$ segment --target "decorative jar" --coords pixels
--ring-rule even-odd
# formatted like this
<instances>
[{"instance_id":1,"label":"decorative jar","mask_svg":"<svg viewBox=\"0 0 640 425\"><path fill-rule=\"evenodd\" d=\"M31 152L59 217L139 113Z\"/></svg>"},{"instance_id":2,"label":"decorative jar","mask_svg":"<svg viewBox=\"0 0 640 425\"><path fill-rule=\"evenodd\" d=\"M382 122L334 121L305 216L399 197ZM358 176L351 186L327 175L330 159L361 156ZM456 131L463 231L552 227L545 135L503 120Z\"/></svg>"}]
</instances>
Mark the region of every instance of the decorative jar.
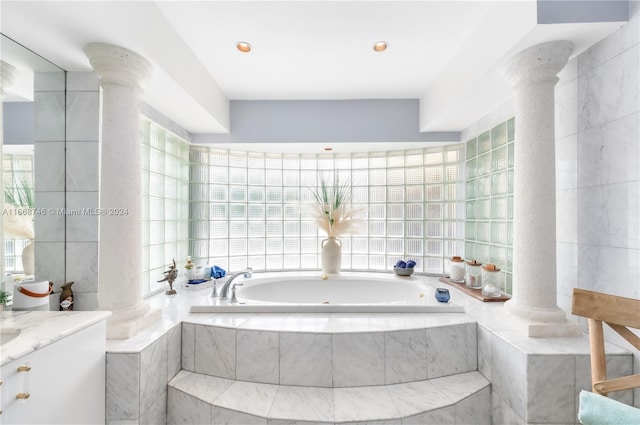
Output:
<instances>
[{"instance_id":1,"label":"decorative jar","mask_svg":"<svg viewBox=\"0 0 640 425\"><path fill-rule=\"evenodd\" d=\"M474 259L466 262L466 271L465 282L467 287L475 289L482 289L482 264Z\"/></svg>"},{"instance_id":2,"label":"decorative jar","mask_svg":"<svg viewBox=\"0 0 640 425\"><path fill-rule=\"evenodd\" d=\"M502 289L502 274L500 268L493 264L486 264L482 269L482 280L483 284L482 291L482 295L489 297L500 297Z\"/></svg>"},{"instance_id":3,"label":"decorative jar","mask_svg":"<svg viewBox=\"0 0 640 425\"><path fill-rule=\"evenodd\" d=\"M436 288L435 293L435 297L438 302L447 303L450 299L450 292L445 288Z\"/></svg>"},{"instance_id":4,"label":"decorative jar","mask_svg":"<svg viewBox=\"0 0 640 425\"><path fill-rule=\"evenodd\" d=\"M464 283L465 279L465 262L461 257L457 256L453 256L450 260L449 269L449 273L450 279L454 282L460 283Z\"/></svg>"}]
</instances>

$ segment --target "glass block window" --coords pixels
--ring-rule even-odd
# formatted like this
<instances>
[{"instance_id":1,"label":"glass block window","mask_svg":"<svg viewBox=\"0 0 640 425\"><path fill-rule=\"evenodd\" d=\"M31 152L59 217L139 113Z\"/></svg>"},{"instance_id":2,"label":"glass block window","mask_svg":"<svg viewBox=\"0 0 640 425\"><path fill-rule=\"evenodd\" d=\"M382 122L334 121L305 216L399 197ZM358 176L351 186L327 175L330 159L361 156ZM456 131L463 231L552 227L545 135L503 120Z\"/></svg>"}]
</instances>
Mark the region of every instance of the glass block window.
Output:
<instances>
[{"instance_id":1,"label":"glass block window","mask_svg":"<svg viewBox=\"0 0 640 425\"><path fill-rule=\"evenodd\" d=\"M505 292L512 294L512 245L513 201L513 164L515 129L515 119L504 122L466 142L466 219L464 227L465 247L465 258L476 259L483 263L494 263L505 272Z\"/></svg>"},{"instance_id":2,"label":"glass block window","mask_svg":"<svg viewBox=\"0 0 640 425\"><path fill-rule=\"evenodd\" d=\"M143 243L143 293L148 293L164 287L166 283L158 283L167 267L175 259L177 264L184 264L188 250L189 236L189 145L187 141L143 117L140 134L142 154L142 183L143 205L142 209Z\"/></svg>"},{"instance_id":3,"label":"glass block window","mask_svg":"<svg viewBox=\"0 0 640 425\"><path fill-rule=\"evenodd\" d=\"M5 145L3 153L3 195L5 199L4 207L5 213L10 214L7 209L12 208L6 201L8 196L18 200L25 200L25 190L30 192L30 199L33 200L34 191L34 162L33 147ZM8 225L4 229L4 271L10 273L23 273L22 256L22 251L30 242L29 238L20 235L26 233L22 230L26 226L31 226L29 231L33 234L33 214L26 214L25 216L3 217L3 226ZM28 213L29 205L22 205L19 212ZM16 227L17 233L9 232L8 226ZM10 223L5 220L10 220Z\"/></svg>"},{"instance_id":4,"label":"glass block window","mask_svg":"<svg viewBox=\"0 0 640 425\"><path fill-rule=\"evenodd\" d=\"M418 273L443 274L446 257L464 251L464 144L422 149L367 153L310 155L240 152L191 145L190 218L190 241L189 252L199 264L217 265L231 271L249 266L256 270L312 270L320 268L320 244L325 237L309 213L313 204L312 188L317 187L322 179L331 182L335 174L341 182L350 181L352 202L360 212L361 223L357 234L342 236L343 249L342 270L390 270L398 259L415 259Z\"/></svg>"}]
</instances>

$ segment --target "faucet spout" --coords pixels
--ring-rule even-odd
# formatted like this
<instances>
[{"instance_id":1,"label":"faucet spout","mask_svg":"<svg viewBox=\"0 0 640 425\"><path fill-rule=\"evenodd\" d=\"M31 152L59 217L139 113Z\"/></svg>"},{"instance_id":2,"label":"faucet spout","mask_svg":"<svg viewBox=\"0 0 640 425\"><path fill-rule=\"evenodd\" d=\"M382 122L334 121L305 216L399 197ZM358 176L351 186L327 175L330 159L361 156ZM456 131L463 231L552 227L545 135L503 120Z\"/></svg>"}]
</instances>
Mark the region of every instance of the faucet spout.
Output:
<instances>
[{"instance_id":1,"label":"faucet spout","mask_svg":"<svg viewBox=\"0 0 640 425\"><path fill-rule=\"evenodd\" d=\"M249 267L244 270L231 274L224 283L222 288L220 292L220 300L228 300L229 289L231 286L232 281L236 279L237 277L242 276L245 278L249 278L252 276L253 272L252 268Z\"/></svg>"}]
</instances>

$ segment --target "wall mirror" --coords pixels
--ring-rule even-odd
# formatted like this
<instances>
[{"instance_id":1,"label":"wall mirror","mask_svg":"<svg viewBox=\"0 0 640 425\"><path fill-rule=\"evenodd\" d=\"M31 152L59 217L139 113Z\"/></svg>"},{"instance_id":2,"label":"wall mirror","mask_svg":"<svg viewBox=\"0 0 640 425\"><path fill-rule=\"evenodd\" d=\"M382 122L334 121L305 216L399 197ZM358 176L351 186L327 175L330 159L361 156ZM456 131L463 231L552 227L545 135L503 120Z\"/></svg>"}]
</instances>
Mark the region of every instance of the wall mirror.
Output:
<instances>
[{"instance_id":1,"label":"wall mirror","mask_svg":"<svg viewBox=\"0 0 640 425\"><path fill-rule=\"evenodd\" d=\"M41 207L52 197L60 198L65 206L65 71L1 33L1 44L2 132L2 220L2 262L3 284L6 290L12 291L13 283L22 279L49 280L59 285L65 280L65 261L59 261L63 256L57 256L57 261L50 261L46 252L65 249L65 235L64 218L56 220L54 216L65 213Z\"/></svg>"}]
</instances>

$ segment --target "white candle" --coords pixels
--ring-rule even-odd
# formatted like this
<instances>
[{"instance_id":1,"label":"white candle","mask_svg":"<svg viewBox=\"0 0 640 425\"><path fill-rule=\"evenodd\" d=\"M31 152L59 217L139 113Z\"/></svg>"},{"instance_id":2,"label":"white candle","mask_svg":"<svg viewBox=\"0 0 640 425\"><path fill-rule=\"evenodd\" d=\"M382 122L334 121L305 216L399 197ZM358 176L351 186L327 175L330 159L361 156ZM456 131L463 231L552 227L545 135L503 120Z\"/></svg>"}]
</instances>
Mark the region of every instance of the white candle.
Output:
<instances>
[{"instance_id":1,"label":"white candle","mask_svg":"<svg viewBox=\"0 0 640 425\"><path fill-rule=\"evenodd\" d=\"M491 284L488 284L483 287L482 292L483 295L489 297L498 297L502 294L501 293L495 286Z\"/></svg>"}]
</instances>

